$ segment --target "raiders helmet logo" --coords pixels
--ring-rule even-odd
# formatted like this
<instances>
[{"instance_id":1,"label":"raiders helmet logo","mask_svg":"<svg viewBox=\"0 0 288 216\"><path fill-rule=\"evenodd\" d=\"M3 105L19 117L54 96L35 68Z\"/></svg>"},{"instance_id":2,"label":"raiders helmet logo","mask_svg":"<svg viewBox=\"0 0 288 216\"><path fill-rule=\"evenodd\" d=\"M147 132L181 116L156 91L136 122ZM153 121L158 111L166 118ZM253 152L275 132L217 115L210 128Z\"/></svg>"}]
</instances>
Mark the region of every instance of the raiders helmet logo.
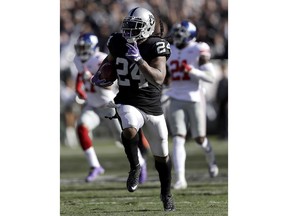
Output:
<instances>
[{"instance_id":1,"label":"raiders helmet logo","mask_svg":"<svg viewBox=\"0 0 288 216\"><path fill-rule=\"evenodd\" d=\"M151 26L155 23L154 17L151 15L149 15L149 22Z\"/></svg>"}]
</instances>

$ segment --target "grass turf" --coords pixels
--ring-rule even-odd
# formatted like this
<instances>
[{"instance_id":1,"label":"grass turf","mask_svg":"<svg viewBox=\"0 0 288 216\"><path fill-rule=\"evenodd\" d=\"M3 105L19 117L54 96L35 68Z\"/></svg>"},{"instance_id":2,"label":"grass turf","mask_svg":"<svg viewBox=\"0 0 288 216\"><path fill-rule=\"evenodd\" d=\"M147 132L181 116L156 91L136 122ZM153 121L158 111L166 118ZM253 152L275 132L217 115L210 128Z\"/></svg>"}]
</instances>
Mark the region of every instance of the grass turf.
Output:
<instances>
[{"instance_id":1,"label":"grass turf","mask_svg":"<svg viewBox=\"0 0 288 216\"><path fill-rule=\"evenodd\" d=\"M192 141L186 143L187 156L186 163L186 176L189 187L185 190L176 190L172 189L176 208L175 212L164 213L162 203L159 198L160 190L160 184L158 178L158 174L154 167L154 162L150 152L148 156L148 181L138 187L137 191L133 193L128 192L126 188L126 181L129 169L128 161L123 150L115 146L113 140L107 139L98 140L94 144L100 164L105 168L105 173L98 178L95 182L85 184L84 179L88 172L89 168L83 153L79 147L72 149L61 145L60 154L60 215L78 216L101 215L189 215L223 216L228 215L228 145L227 141L221 141L211 138L211 142L215 152L220 172L218 177L211 179L208 174L205 157L201 149ZM172 181L174 184L174 174ZM169 145L172 146L170 140ZM170 147L170 154L172 152ZM172 175L174 173L172 168Z\"/></svg>"}]
</instances>

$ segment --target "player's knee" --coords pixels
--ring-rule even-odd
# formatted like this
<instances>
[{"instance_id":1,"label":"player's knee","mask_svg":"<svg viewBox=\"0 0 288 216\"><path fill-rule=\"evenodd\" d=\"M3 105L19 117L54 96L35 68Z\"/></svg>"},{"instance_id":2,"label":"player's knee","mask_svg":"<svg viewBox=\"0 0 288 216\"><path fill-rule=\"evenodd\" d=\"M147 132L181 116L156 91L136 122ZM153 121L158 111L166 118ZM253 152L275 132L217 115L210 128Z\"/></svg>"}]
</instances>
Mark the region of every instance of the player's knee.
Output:
<instances>
[{"instance_id":1,"label":"player's knee","mask_svg":"<svg viewBox=\"0 0 288 216\"><path fill-rule=\"evenodd\" d=\"M166 163L169 159L169 155L168 155L164 157L156 156L154 156L155 161L157 161L161 163Z\"/></svg>"},{"instance_id":2,"label":"player's knee","mask_svg":"<svg viewBox=\"0 0 288 216\"><path fill-rule=\"evenodd\" d=\"M184 138L185 140L186 136L187 135L177 134L172 137L178 137L176 136Z\"/></svg>"},{"instance_id":3,"label":"player's knee","mask_svg":"<svg viewBox=\"0 0 288 216\"><path fill-rule=\"evenodd\" d=\"M132 128L127 128L123 129L123 136L127 139L133 139L137 133L137 130L136 129L131 127Z\"/></svg>"},{"instance_id":4,"label":"player's knee","mask_svg":"<svg viewBox=\"0 0 288 216\"><path fill-rule=\"evenodd\" d=\"M202 145L205 139L205 137L197 137L193 139L195 140L195 142L200 145Z\"/></svg>"},{"instance_id":5,"label":"player's knee","mask_svg":"<svg viewBox=\"0 0 288 216\"><path fill-rule=\"evenodd\" d=\"M88 131L88 127L86 125L82 124L78 124L76 127L76 131L79 133L80 133L85 130L86 131Z\"/></svg>"}]
</instances>

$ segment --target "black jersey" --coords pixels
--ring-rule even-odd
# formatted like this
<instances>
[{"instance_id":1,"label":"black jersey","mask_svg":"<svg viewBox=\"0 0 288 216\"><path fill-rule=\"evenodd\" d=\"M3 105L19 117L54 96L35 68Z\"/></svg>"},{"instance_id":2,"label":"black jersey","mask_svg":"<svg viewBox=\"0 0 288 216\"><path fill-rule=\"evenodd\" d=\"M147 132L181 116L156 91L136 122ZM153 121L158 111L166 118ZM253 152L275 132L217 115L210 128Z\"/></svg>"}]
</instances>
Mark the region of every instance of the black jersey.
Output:
<instances>
[{"instance_id":1,"label":"black jersey","mask_svg":"<svg viewBox=\"0 0 288 216\"><path fill-rule=\"evenodd\" d=\"M128 49L126 45L127 42L125 38L123 38L121 33L113 33L108 40L107 45L111 55L116 59L115 63L117 71L118 79L119 91L114 99L115 103L121 104L132 105L148 114L157 115L163 114L163 112L160 100L161 97L162 85L154 84L147 81L144 76L140 71L137 64L126 58L125 54L127 53ZM159 56L164 56L168 59L171 53L170 50L170 44L166 40L156 36L150 36L148 39L139 45L138 44L138 48L143 59L150 65L151 60Z\"/></svg>"}]
</instances>

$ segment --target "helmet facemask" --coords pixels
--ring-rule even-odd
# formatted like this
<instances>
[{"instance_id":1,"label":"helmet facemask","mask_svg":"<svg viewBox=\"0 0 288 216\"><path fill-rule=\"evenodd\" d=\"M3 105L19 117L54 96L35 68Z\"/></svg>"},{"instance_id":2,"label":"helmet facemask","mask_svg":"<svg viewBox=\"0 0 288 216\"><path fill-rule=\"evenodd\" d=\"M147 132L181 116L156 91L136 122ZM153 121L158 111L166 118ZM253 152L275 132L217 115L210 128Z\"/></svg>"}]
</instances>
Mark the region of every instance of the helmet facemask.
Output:
<instances>
[{"instance_id":1,"label":"helmet facemask","mask_svg":"<svg viewBox=\"0 0 288 216\"><path fill-rule=\"evenodd\" d=\"M181 26L182 27L177 28L174 30L173 39L173 43L177 46L179 46L188 42L189 34L186 28Z\"/></svg>"},{"instance_id":2,"label":"helmet facemask","mask_svg":"<svg viewBox=\"0 0 288 216\"><path fill-rule=\"evenodd\" d=\"M94 54L95 50L91 49L91 45L89 44L76 44L75 47L76 54L78 55L81 60L82 61L86 61Z\"/></svg>"},{"instance_id":3,"label":"helmet facemask","mask_svg":"<svg viewBox=\"0 0 288 216\"><path fill-rule=\"evenodd\" d=\"M155 20L153 14L149 11L143 8L135 8L130 11L128 16L123 20L122 27L122 33L123 37L127 40L128 43L132 43L138 41L138 40L148 38L154 32L155 24Z\"/></svg>"},{"instance_id":4,"label":"helmet facemask","mask_svg":"<svg viewBox=\"0 0 288 216\"><path fill-rule=\"evenodd\" d=\"M75 47L75 50L78 57L79 55L80 60L83 62L87 61L91 56L93 56L97 49L98 45L98 39L96 36L87 34L83 34L85 35L80 36L77 42L74 47Z\"/></svg>"},{"instance_id":5,"label":"helmet facemask","mask_svg":"<svg viewBox=\"0 0 288 216\"><path fill-rule=\"evenodd\" d=\"M128 17L123 20L122 29L122 33L124 38L130 43L132 43L138 40L143 38L143 33L146 26L146 23L142 21L142 20L138 18Z\"/></svg>"},{"instance_id":6,"label":"helmet facemask","mask_svg":"<svg viewBox=\"0 0 288 216\"><path fill-rule=\"evenodd\" d=\"M173 43L178 47L184 46L190 42L191 41L195 41L196 39L196 32L197 34L196 27L191 23L186 21L182 21L181 24L178 24L174 27L173 32Z\"/></svg>"}]
</instances>

